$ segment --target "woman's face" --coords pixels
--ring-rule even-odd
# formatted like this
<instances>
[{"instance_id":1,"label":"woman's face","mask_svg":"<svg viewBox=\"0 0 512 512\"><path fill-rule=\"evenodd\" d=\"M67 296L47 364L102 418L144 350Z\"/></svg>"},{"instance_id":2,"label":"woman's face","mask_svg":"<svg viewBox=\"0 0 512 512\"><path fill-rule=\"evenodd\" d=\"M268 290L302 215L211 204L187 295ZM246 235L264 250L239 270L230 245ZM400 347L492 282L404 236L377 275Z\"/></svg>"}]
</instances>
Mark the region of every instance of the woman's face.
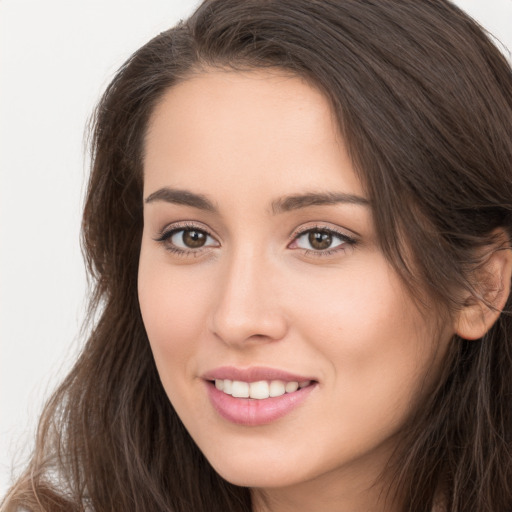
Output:
<instances>
[{"instance_id":1,"label":"woman's face","mask_svg":"<svg viewBox=\"0 0 512 512\"><path fill-rule=\"evenodd\" d=\"M266 71L241 72L213 71L199 74L169 90L153 114L147 135L144 171L144 226L139 273L139 296L143 319L163 386L179 417L214 468L227 480L240 485L270 489L309 483L345 480L361 490L361 482L378 474L395 443L395 436L427 383L454 330L419 312L377 244L371 207L350 161L327 102L323 95L300 79Z\"/></svg>"}]
</instances>

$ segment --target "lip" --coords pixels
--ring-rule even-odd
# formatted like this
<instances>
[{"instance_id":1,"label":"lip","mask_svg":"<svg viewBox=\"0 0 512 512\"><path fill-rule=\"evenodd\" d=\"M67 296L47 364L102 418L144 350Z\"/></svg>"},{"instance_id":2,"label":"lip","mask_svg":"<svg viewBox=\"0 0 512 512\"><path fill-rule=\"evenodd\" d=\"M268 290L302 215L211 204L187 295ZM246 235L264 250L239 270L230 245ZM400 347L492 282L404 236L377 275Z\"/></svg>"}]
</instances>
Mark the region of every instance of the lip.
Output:
<instances>
[{"instance_id":1,"label":"lip","mask_svg":"<svg viewBox=\"0 0 512 512\"><path fill-rule=\"evenodd\" d=\"M294 374L276 369L261 367L254 367L243 369L232 367L221 367L208 372L203 375L207 393L211 403L216 412L224 419L234 424L246 426L257 426L266 425L275 421L290 413L302 404L317 386L317 381L313 378ZM312 381L310 385L291 393L286 393L278 397L270 397L266 399L235 398L217 389L214 383L214 379L223 379L238 380L246 382L256 382L262 380L277 380L302 382L307 381Z\"/></svg>"},{"instance_id":2,"label":"lip","mask_svg":"<svg viewBox=\"0 0 512 512\"><path fill-rule=\"evenodd\" d=\"M209 371L202 375L203 380L212 381L216 379L225 379L236 380L246 382L255 382L263 380L282 380L288 382L292 382L317 381L314 377L295 374L285 371L279 369L275 369L267 367L259 367L239 368L228 366L223 366Z\"/></svg>"}]
</instances>

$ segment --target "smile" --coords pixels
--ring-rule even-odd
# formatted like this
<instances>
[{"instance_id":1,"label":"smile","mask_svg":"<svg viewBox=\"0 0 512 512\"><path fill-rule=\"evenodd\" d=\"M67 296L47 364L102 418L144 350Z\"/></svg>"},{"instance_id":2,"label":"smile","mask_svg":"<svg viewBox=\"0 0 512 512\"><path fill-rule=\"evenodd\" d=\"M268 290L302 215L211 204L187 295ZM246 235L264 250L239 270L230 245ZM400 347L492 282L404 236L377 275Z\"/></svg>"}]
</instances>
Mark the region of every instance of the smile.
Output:
<instances>
[{"instance_id":1,"label":"smile","mask_svg":"<svg viewBox=\"0 0 512 512\"><path fill-rule=\"evenodd\" d=\"M262 400L274 397L279 397L287 393L293 393L300 389L307 387L312 383L308 380L299 382L295 381L271 380L272 381L263 380L255 382L246 382L238 380L222 379L215 379L215 386L217 390L221 391L227 395L230 395L236 398L249 398L258 400Z\"/></svg>"},{"instance_id":2,"label":"smile","mask_svg":"<svg viewBox=\"0 0 512 512\"><path fill-rule=\"evenodd\" d=\"M319 382L311 376L294 374L281 370L264 367L254 367L242 369L233 367L221 367L201 375L206 387L206 391L210 402L214 410L222 419L234 424L253 427L267 425L297 410L318 387Z\"/></svg>"}]
</instances>

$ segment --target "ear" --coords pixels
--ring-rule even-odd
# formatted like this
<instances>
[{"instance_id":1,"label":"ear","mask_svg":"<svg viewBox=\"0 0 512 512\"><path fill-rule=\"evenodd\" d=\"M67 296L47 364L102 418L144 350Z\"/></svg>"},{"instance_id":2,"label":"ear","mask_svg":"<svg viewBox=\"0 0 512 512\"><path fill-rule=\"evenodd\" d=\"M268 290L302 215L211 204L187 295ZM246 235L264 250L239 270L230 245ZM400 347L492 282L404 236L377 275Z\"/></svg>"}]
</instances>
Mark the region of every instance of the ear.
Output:
<instances>
[{"instance_id":1,"label":"ear","mask_svg":"<svg viewBox=\"0 0 512 512\"><path fill-rule=\"evenodd\" d=\"M476 296L466 296L466 305L458 314L456 318L455 331L462 339L475 340L481 338L489 330L499 317L506 303L511 291L512 268L512 252L509 238L501 228L494 233L496 242L483 250L483 262L474 273L474 287L477 292Z\"/></svg>"}]
</instances>

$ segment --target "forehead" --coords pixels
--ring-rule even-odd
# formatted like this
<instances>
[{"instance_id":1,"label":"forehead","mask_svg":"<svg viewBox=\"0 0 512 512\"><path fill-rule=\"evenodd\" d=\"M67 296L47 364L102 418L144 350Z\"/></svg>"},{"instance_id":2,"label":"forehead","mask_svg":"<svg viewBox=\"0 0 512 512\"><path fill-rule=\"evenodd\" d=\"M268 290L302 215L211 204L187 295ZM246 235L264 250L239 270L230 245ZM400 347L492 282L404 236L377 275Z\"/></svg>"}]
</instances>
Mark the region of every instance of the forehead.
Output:
<instances>
[{"instance_id":1,"label":"forehead","mask_svg":"<svg viewBox=\"0 0 512 512\"><path fill-rule=\"evenodd\" d=\"M330 113L329 103L320 91L301 77L288 71L276 68L264 69L251 69L240 71L227 68L208 68L194 73L168 89L155 109L149 125L149 131L155 126L161 114L168 114L169 110L165 106L171 107L176 114L200 115L201 119L207 119L209 114L215 112L214 108L218 105L224 108L228 106L230 111L234 109L249 119L259 120L253 108L255 104L259 106L270 106L284 110L297 107L297 103L301 104L301 112L314 105L316 110L322 110L322 114ZM265 120L266 113L261 110L261 117ZM337 129L334 119L332 129Z\"/></svg>"},{"instance_id":2,"label":"forehead","mask_svg":"<svg viewBox=\"0 0 512 512\"><path fill-rule=\"evenodd\" d=\"M222 183L233 185L242 180L246 187L257 188L263 184L290 190L296 184L298 188L332 190L361 194L361 186L354 173L328 101L322 93L299 77L273 70L233 71L214 70L197 74L169 89L156 107L150 120L146 137L144 169L146 190L161 185L190 188L191 184L205 188Z\"/></svg>"}]
</instances>

